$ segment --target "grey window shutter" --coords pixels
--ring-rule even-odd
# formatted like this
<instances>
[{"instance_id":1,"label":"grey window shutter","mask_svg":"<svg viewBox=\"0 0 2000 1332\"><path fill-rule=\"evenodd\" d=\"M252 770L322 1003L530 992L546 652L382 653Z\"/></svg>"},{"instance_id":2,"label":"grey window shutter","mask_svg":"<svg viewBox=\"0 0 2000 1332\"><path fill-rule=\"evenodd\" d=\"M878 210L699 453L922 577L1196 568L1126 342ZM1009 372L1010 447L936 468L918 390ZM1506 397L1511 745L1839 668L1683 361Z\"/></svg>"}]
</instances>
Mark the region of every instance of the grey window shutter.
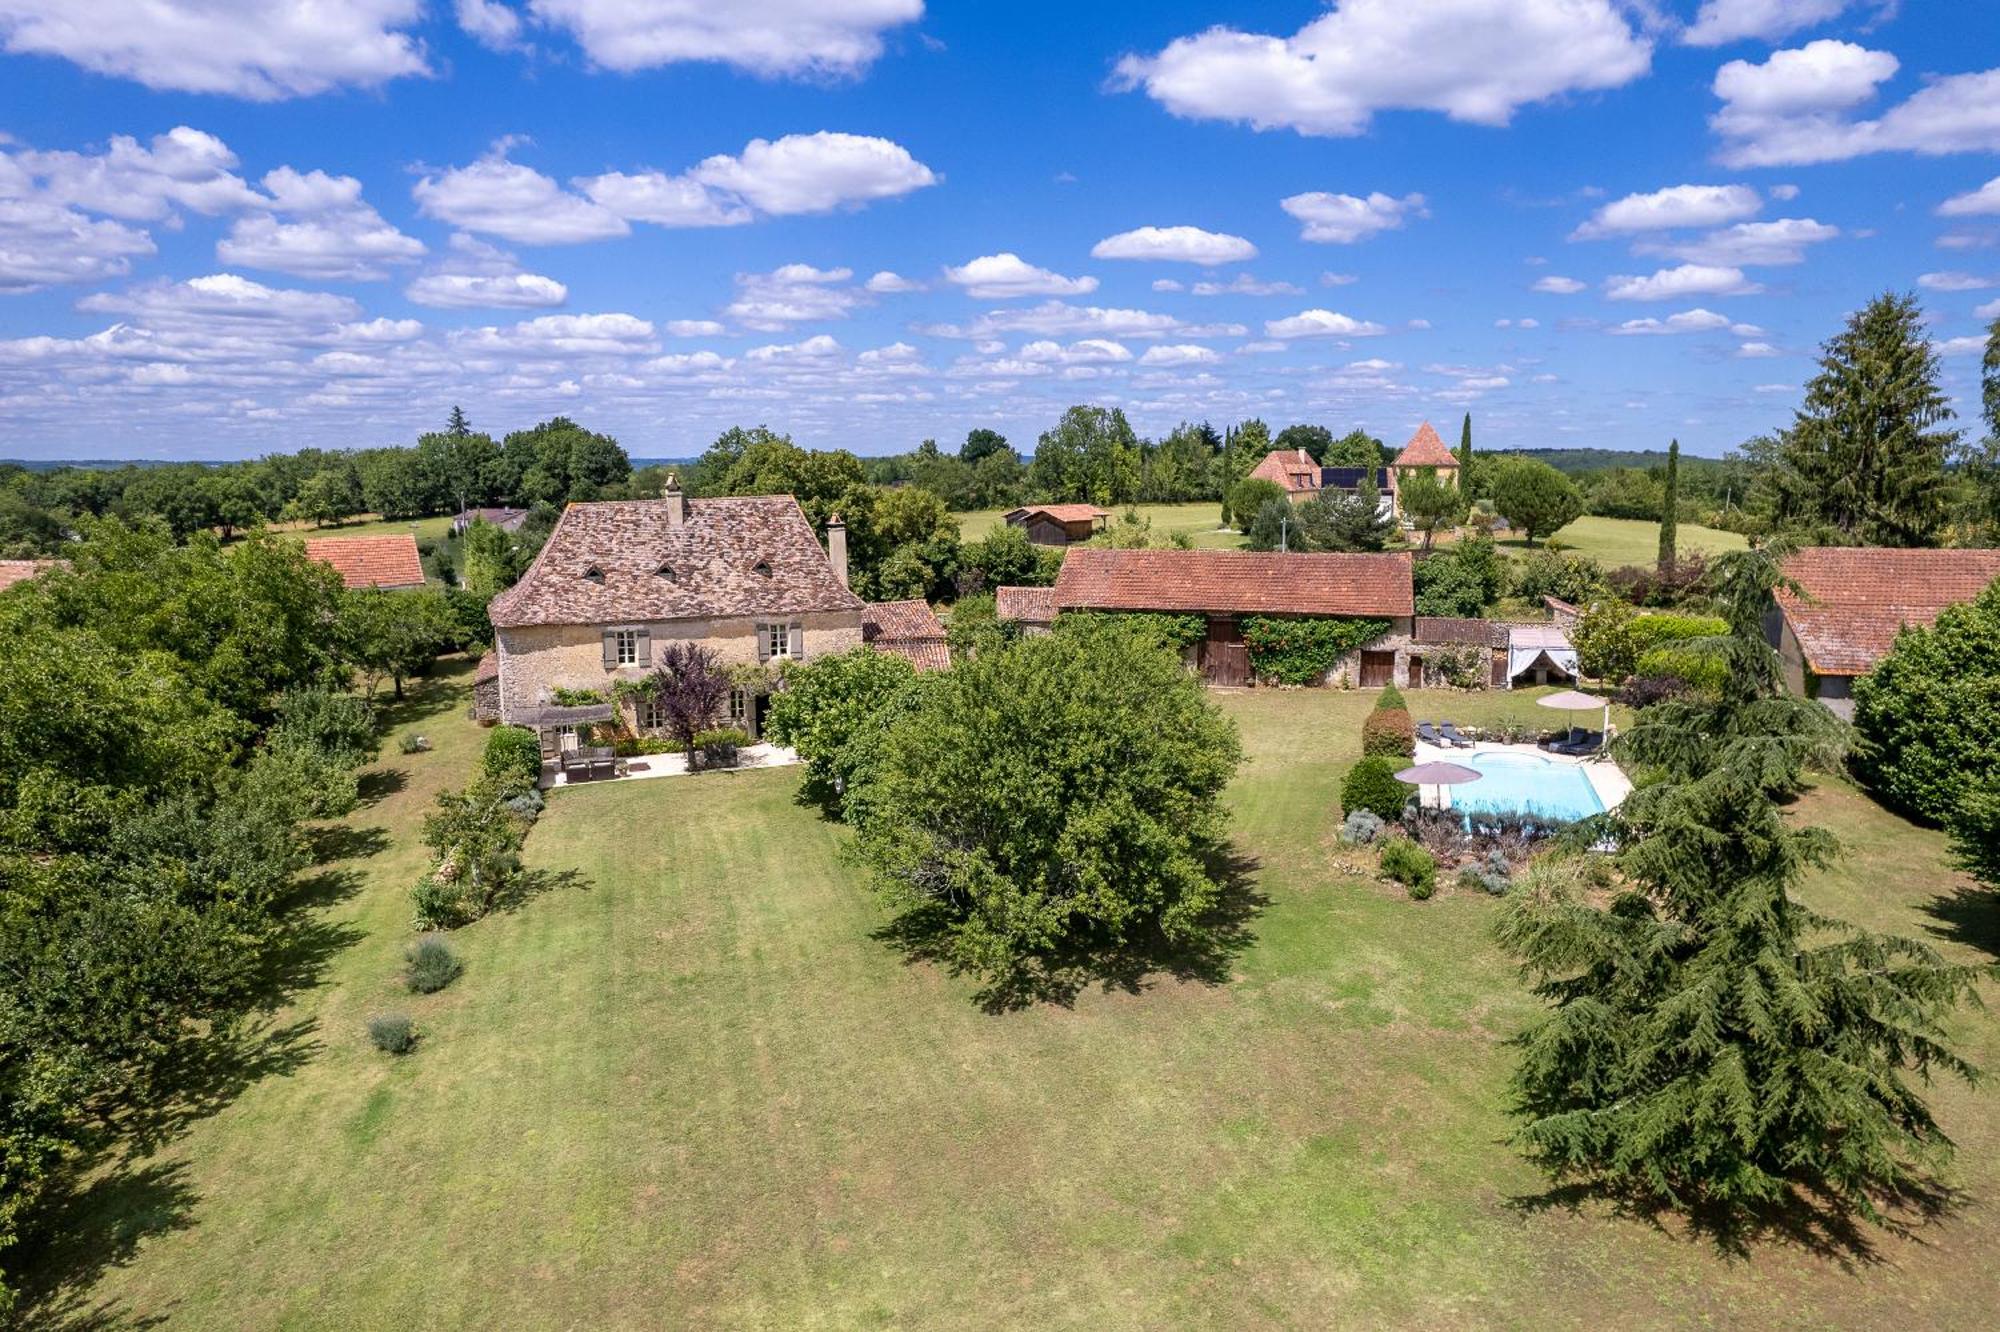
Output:
<instances>
[{"instance_id":1,"label":"grey window shutter","mask_svg":"<svg viewBox=\"0 0 2000 1332\"><path fill-rule=\"evenodd\" d=\"M643 627L636 629L636 664L641 667L651 667L651 657L650 629Z\"/></svg>"},{"instance_id":2,"label":"grey window shutter","mask_svg":"<svg viewBox=\"0 0 2000 1332\"><path fill-rule=\"evenodd\" d=\"M614 669L617 664L617 644L614 630L605 630L602 634L603 664L605 669Z\"/></svg>"},{"instance_id":3,"label":"grey window shutter","mask_svg":"<svg viewBox=\"0 0 2000 1332\"><path fill-rule=\"evenodd\" d=\"M757 649L757 658L760 663L767 661L770 655L770 644L767 624L758 623L753 626Z\"/></svg>"},{"instance_id":4,"label":"grey window shutter","mask_svg":"<svg viewBox=\"0 0 2000 1332\"><path fill-rule=\"evenodd\" d=\"M803 628L801 624L793 623L788 628L788 656L795 660L804 660L804 649Z\"/></svg>"}]
</instances>

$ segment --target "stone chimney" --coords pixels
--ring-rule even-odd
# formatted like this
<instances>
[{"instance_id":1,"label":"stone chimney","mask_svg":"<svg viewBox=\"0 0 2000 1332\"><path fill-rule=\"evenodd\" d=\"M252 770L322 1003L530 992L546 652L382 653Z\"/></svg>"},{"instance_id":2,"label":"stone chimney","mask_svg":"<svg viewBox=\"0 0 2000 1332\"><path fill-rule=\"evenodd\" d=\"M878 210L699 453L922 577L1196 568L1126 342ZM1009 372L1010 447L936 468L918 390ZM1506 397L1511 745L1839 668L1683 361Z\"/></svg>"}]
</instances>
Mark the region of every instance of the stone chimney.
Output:
<instances>
[{"instance_id":1,"label":"stone chimney","mask_svg":"<svg viewBox=\"0 0 2000 1332\"><path fill-rule=\"evenodd\" d=\"M687 501L679 485L676 474L669 472L663 491L663 497L668 503L668 518L670 530L684 527L688 512Z\"/></svg>"},{"instance_id":2,"label":"stone chimney","mask_svg":"<svg viewBox=\"0 0 2000 1332\"><path fill-rule=\"evenodd\" d=\"M827 526L828 557L834 573L842 586L848 586L849 582L846 528L839 515L835 513L830 516Z\"/></svg>"}]
</instances>

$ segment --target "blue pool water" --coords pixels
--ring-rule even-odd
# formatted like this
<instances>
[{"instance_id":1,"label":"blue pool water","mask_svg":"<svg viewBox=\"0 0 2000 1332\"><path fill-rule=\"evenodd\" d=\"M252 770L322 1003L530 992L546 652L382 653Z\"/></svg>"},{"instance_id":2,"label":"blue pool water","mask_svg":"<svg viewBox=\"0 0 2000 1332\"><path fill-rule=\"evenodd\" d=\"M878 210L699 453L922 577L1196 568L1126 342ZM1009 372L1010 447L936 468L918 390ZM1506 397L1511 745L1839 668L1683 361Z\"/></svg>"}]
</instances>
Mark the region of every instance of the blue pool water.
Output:
<instances>
[{"instance_id":1,"label":"blue pool water","mask_svg":"<svg viewBox=\"0 0 2000 1332\"><path fill-rule=\"evenodd\" d=\"M1585 773L1574 765L1557 763L1535 755L1475 750L1471 755L1456 755L1450 760L1483 773L1482 779L1450 788L1449 805L1465 811L1538 813L1551 818L1574 820L1602 813L1605 808Z\"/></svg>"}]
</instances>

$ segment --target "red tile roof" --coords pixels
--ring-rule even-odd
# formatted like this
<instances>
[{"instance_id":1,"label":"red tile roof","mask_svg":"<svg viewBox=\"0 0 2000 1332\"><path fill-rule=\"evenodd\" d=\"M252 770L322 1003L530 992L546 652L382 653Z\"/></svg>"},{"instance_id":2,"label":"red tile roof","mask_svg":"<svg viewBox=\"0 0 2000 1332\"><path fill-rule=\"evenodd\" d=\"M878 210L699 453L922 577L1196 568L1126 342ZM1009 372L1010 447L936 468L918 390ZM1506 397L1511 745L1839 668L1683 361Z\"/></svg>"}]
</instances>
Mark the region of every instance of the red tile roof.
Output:
<instances>
[{"instance_id":1,"label":"red tile roof","mask_svg":"<svg viewBox=\"0 0 2000 1332\"><path fill-rule=\"evenodd\" d=\"M1799 550L1785 562L1784 571L1806 594L1802 597L1784 588L1775 597L1800 644L1806 664L1818 675L1847 676L1865 673L1892 649L1897 631L1905 625L1930 626L1945 607L1973 600L2000 575L2000 549L1920 550L1818 547Z\"/></svg>"},{"instance_id":2,"label":"red tile roof","mask_svg":"<svg viewBox=\"0 0 2000 1332\"><path fill-rule=\"evenodd\" d=\"M1394 460L1394 467L1457 467L1457 460L1428 421L1422 423L1416 433Z\"/></svg>"},{"instance_id":3,"label":"red tile roof","mask_svg":"<svg viewBox=\"0 0 2000 1332\"><path fill-rule=\"evenodd\" d=\"M863 605L861 614L864 643L907 658L920 672L950 668L951 664L943 626L927 603L921 599Z\"/></svg>"},{"instance_id":4,"label":"red tile roof","mask_svg":"<svg viewBox=\"0 0 2000 1332\"><path fill-rule=\"evenodd\" d=\"M405 533L381 536L309 539L304 542L307 558L329 565L339 573L348 588L407 588L420 586L426 581L414 535Z\"/></svg>"},{"instance_id":5,"label":"red tile roof","mask_svg":"<svg viewBox=\"0 0 2000 1332\"><path fill-rule=\"evenodd\" d=\"M31 579L65 562L52 559L29 559L25 560L0 560L0 590Z\"/></svg>"},{"instance_id":6,"label":"red tile roof","mask_svg":"<svg viewBox=\"0 0 2000 1332\"><path fill-rule=\"evenodd\" d=\"M1071 548L1053 590L1057 610L1077 609L1389 617L1413 616L1412 560L1408 552L1369 554L1287 554L1259 552Z\"/></svg>"},{"instance_id":7,"label":"red tile roof","mask_svg":"<svg viewBox=\"0 0 2000 1332\"><path fill-rule=\"evenodd\" d=\"M1010 517L1014 514L1026 516L1042 514L1062 523L1095 521L1096 519L1109 517L1108 511L1089 504L1079 503L1064 503L1023 506L1010 512Z\"/></svg>"},{"instance_id":8,"label":"red tile roof","mask_svg":"<svg viewBox=\"0 0 2000 1332\"><path fill-rule=\"evenodd\" d=\"M547 624L592 624L859 610L862 603L835 575L827 555L792 495L685 500L668 499L572 503L567 507L527 575L491 603L489 617L499 627ZM670 505L686 503L681 525L671 523Z\"/></svg>"},{"instance_id":9,"label":"red tile roof","mask_svg":"<svg viewBox=\"0 0 2000 1332\"><path fill-rule=\"evenodd\" d=\"M1046 587L1003 586L996 589L996 611L998 618L1034 625L1046 625L1053 622L1056 612L1053 589Z\"/></svg>"},{"instance_id":10,"label":"red tile roof","mask_svg":"<svg viewBox=\"0 0 2000 1332\"><path fill-rule=\"evenodd\" d=\"M1320 488L1322 468L1303 447L1292 450L1271 450L1251 471L1247 476L1269 481L1280 486L1295 495Z\"/></svg>"}]
</instances>

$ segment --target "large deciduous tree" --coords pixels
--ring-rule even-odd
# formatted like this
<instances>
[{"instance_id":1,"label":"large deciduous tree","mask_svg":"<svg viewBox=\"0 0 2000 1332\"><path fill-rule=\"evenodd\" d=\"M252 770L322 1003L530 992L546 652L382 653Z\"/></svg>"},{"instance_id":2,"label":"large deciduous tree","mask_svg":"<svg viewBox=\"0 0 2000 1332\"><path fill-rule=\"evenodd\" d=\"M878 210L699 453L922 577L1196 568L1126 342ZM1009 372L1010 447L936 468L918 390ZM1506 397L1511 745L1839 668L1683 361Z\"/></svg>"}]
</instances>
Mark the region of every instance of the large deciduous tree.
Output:
<instances>
[{"instance_id":1,"label":"large deciduous tree","mask_svg":"<svg viewBox=\"0 0 2000 1332\"><path fill-rule=\"evenodd\" d=\"M1861 741L1855 761L1859 773L1886 801L1931 823L1948 822L1970 783L1985 775L2000 774L2000 583L1995 583L1971 603L1945 608L1932 627L1906 627L1898 636L1893 651L1855 684L1855 725Z\"/></svg>"},{"instance_id":2,"label":"large deciduous tree","mask_svg":"<svg viewBox=\"0 0 2000 1332\"><path fill-rule=\"evenodd\" d=\"M1139 440L1121 409L1081 405L1070 407L1057 425L1040 436L1028 477L1036 493L1056 502L1086 502L1098 505L1114 505L1132 502L1137 496L1143 462Z\"/></svg>"},{"instance_id":3,"label":"large deciduous tree","mask_svg":"<svg viewBox=\"0 0 2000 1332\"><path fill-rule=\"evenodd\" d=\"M913 708L889 726L859 822L858 853L905 937L919 937L948 961L1008 986L1075 952L1164 941L1187 945L1198 938L1224 887L1216 866L1227 823L1221 795L1242 757L1234 726L1205 696L1200 683L1146 630L1089 616L1059 621L1055 632L977 656L928 681Z\"/></svg>"},{"instance_id":4,"label":"large deciduous tree","mask_svg":"<svg viewBox=\"0 0 2000 1332\"><path fill-rule=\"evenodd\" d=\"M1915 297L1883 294L1852 316L1840 333L1823 344L1819 373L1806 385L1805 400L1779 447L1778 517L1785 525L1849 543L1907 547L1938 545L1945 532L1949 464L1958 447L1959 432L1946 426L1954 414L1939 384L1940 364Z\"/></svg>"}]
</instances>

